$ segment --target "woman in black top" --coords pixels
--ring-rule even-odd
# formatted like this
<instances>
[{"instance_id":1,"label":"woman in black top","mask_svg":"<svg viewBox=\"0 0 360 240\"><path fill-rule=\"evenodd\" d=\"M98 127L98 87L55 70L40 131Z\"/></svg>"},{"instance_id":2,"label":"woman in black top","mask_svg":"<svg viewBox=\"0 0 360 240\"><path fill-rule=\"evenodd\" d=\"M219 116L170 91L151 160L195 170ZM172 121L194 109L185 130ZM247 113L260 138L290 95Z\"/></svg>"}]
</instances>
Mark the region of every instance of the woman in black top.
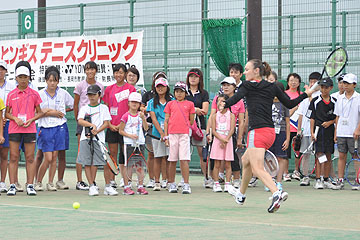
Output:
<instances>
[{"instance_id":1,"label":"woman in black top","mask_svg":"<svg viewBox=\"0 0 360 240\"><path fill-rule=\"evenodd\" d=\"M249 116L249 129L247 145L247 149L242 158L243 171L240 191L236 193L235 199L237 203L242 205L245 200L245 194L250 180L253 174L259 178L272 193L272 203L268 209L270 213L275 212L279 208L281 203L287 199L288 193L278 190L270 175L264 169L264 156L265 152L273 143L275 139L275 135L274 124L272 120L272 108L273 100L275 96L288 108L292 108L314 92L307 88L305 92L297 98L292 100L280 90L280 88L274 84L263 80L263 76L269 75L271 68L267 63L257 59L253 59L248 62L245 67L245 71L246 79L240 87L236 94L231 98L224 102L224 107L229 107L237 102L244 97L246 97Z\"/></svg>"},{"instance_id":2,"label":"woman in black top","mask_svg":"<svg viewBox=\"0 0 360 240\"><path fill-rule=\"evenodd\" d=\"M204 175L204 186L208 185L208 179L206 179L206 163L203 158L202 153L202 147L206 145L206 139L205 134L206 124L205 117L208 113L209 107L209 96L208 92L204 89L203 74L201 70L196 68L193 68L188 72L186 82L188 89L189 94L187 95L186 99L193 102L195 106L195 110L196 116L195 120L198 126L203 132L204 136L202 141L195 141L192 137L192 144L197 147L198 154L200 159L200 164L202 171Z\"/></svg>"}]
</instances>

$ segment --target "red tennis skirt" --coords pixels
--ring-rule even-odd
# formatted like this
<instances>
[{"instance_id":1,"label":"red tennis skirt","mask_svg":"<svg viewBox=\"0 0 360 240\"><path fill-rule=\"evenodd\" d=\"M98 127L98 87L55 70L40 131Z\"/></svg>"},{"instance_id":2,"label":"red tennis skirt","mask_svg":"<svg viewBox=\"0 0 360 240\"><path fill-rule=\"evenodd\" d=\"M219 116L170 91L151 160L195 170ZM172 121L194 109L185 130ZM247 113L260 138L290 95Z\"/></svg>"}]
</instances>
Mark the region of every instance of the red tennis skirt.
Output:
<instances>
[{"instance_id":1,"label":"red tennis skirt","mask_svg":"<svg viewBox=\"0 0 360 240\"><path fill-rule=\"evenodd\" d=\"M265 148L266 150L270 148L273 144L276 138L275 129L269 127L266 127L262 128L254 129L248 132L247 139L247 148Z\"/></svg>"}]
</instances>

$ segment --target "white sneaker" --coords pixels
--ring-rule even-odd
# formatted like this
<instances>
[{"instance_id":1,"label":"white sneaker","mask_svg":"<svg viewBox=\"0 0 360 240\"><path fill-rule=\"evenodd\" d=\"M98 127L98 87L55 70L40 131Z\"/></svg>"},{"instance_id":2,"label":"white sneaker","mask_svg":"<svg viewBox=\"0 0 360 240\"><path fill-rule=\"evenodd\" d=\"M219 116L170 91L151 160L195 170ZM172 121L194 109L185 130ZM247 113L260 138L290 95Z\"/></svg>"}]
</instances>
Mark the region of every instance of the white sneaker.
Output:
<instances>
[{"instance_id":1,"label":"white sneaker","mask_svg":"<svg viewBox=\"0 0 360 240\"><path fill-rule=\"evenodd\" d=\"M237 192L238 191L240 191L234 187L235 186L229 185L227 189L227 191L230 195L234 196Z\"/></svg>"},{"instance_id":2,"label":"white sneaker","mask_svg":"<svg viewBox=\"0 0 360 240\"><path fill-rule=\"evenodd\" d=\"M21 184L17 182L15 183L16 189L16 191L19 192L23 192L24 190Z\"/></svg>"},{"instance_id":3,"label":"white sneaker","mask_svg":"<svg viewBox=\"0 0 360 240\"><path fill-rule=\"evenodd\" d=\"M237 204L242 205L244 204L246 198L247 197L239 192L241 191L238 191L234 197Z\"/></svg>"},{"instance_id":4,"label":"white sneaker","mask_svg":"<svg viewBox=\"0 0 360 240\"><path fill-rule=\"evenodd\" d=\"M337 179L337 185L334 186L336 187L332 190L343 190L344 188L344 179Z\"/></svg>"},{"instance_id":5,"label":"white sneaker","mask_svg":"<svg viewBox=\"0 0 360 240\"><path fill-rule=\"evenodd\" d=\"M229 183L225 183L224 188L224 192L228 192L228 189L233 186Z\"/></svg>"},{"instance_id":6,"label":"white sneaker","mask_svg":"<svg viewBox=\"0 0 360 240\"><path fill-rule=\"evenodd\" d=\"M154 179L150 179L147 185L146 184L146 188L154 188L155 186L155 180Z\"/></svg>"},{"instance_id":7,"label":"white sneaker","mask_svg":"<svg viewBox=\"0 0 360 240\"><path fill-rule=\"evenodd\" d=\"M119 187L124 187L124 179L122 177L119 183Z\"/></svg>"},{"instance_id":8,"label":"white sneaker","mask_svg":"<svg viewBox=\"0 0 360 240\"><path fill-rule=\"evenodd\" d=\"M300 186L309 186L310 184L310 178L309 177L306 177L302 178L302 179L300 183Z\"/></svg>"},{"instance_id":9,"label":"white sneaker","mask_svg":"<svg viewBox=\"0 0 360 240\"><path fill-rule=\"evenodd\" d=\"M290 174L284 174L283 177L283 181L287 182L291 182L291 178Z\"/></svg>"},{"instance_id":10,"label":"white sneaker","mask_svg":"<svg viewBox=\"0 0 360 240\"><path fill-rule=\"evenodd\" d=\"M317 179L314 186L315 189L324 189L324 185L323 182L319 179Z\"/></svg>"},{"instance_id":11,"label":"white sneaker","mask_svg":"<svg viewBox=\"0 0 360 240\"><path fill-rule=\"evenodd\" d=\"M105 187L104 190L104 195L107 195L114 196L118 195L118 193L113 187L109 186L110 187ZM90 191L89 194L90 196Z\"/></svg>"},{"instance_id":12,"label":"white sneaker","mask_svg":"<svg viewBox=\"0 0 360 240\"><path fill-rule=\"evenodd\" d=\"M166 188L167 186L167 180L162 180L161 183L161 188Z\"/></svg>"},{"instance_id":13,"label":"white sneaker","mask_svg":"<svg viewBox=\"0 0 360 240\"><path fill-rule=\"evenodd\" d=\"M36 196L37 194L34 188L33 184L28 184L26 189L27 193L27 195L32 196Z\"/></svg>"},{"instance_id":14,"label":"white sneaker","mask_svg":"<svg viewBox=\"0 0 360 240\"><path fill-rule=\"evenodd\" d=\"M332 184L331 180L329 179L328 181L324 181L323 184L325 189L335 189L336 187L336 186Z\"/></svg>"},{"instance_id":15,"label":"white sneaker","mask_svg":"<svg viewBox=\"0 0 360 240\"><path fill-rule=\"evenodd\" d=\"M171 183L169 186L169 190L168 188L169 193L177 193L178 190L177 189L176 183Z\"/></svg>"},{"instance_id":16,"label":"white sneaker","mask_svg":"<svg viewBox=\"0 0 360 240\"><path fill-rule=\"evenodd\" d=\"M178 188L182 188L184 185L184 179L182 178L178 185Z\"/></svg>"},{"instance_id":17,"label":"white sneaker","mask_svg":"<svg viewBox=\"0 0 360 240\"><path fill-rule=\"evenodd\" d=\"M56 188L60 190L68 190L69 188L63 180L59 180L61 181L57 181L56 184Z\"/></svg>"},{"instance_id":18,"label":"white sneaker","mask_svg":"<svg viewBox=\"0 0 360 240\"><path fill-rule=\"evenodd\" d=\"M220 184L218 183L214 183L213 188L213 192L222 192L222 189Z\"/></svg>"},{"instance_id":19,"label":"white sneaker","mask_svg":"<svg viewBox=\"0 0 360 240\"><path fill-rule=\"evenodd\" d=\"M44 187L42 183L41 182L37 182L35 185L35 188L33 188L37 191L44 191Z\"/></svg>"},{"instance_id":20,"label":"white sneaker","mask_svg":"<svg viewBox=\"0 0 360 240\"><path fill-rule=\"evenodd\" d=\"M84 183L86 182L81 181L79 182L77 182L76 187L77 190L87 190L85 191L89 190L89 188L88 184Z\"/></svg>"},{"instance_id":21,"label":"white sneaker","mask_svg":"<svg viewBox=\"0 0 360 240\"><path fill-rule=\"evenodd\" d=\"M6 186L5 182L0 182L0 192L7 192L8 190L6 187Z\"/></svg>"},{"instance_id":22,"label":"white sneaker","mask_svg":"<svg viewBox=\"0 0 360 240\"><path fill-rule=\"evenodd\" d=\"M212 188L213 184L213 180L210 178L208 179L204 179L203 187L204 186L206 188Z\"/></svg>"},{"instance_id":23,"label":"white sneaker","mask_svg":"<svg viewBox=\"0 0 360 240\"><path fill-rule=\"evenodd\" d=\"M89 187L89 196L98 196L99 194L99 192L96 186L93 185Z\"/></svg>"},{"instance_id":24,"label":"white sneaker","mask_svg":"<svg viewBox=\"0 0 360 240\"><path fill-rule=\"evenodd\" d=\"M48 191L57 191L57 190L53 183L47 183L46 187Z\"/></svg>"},{"instance_id":25,"label":"white sneaker","mask_svg":"<svg viewBox=\"0 0 360 240\"><path fill-rule=\"evenodd\" d=\"M191 194L191 188L189 184L187 183L185 183L182 189L182 194Z\"/></svg>"},{"instance_id":26,"label":"white sneaker","mask_svg":"<svg viewBox=\"0 0 360 240\"><path fill-rule=\"evenodd\" d=\"M153 191L160 191L161 189L161 184L159 183L155 183L153 189Z\"/></svg>"},{"instance_id":27,"label":"white sneaker","mask_svg":"<svg viewBox=\"0 0 360 240\"><path fill-rule=\"evenodd\" d=\"M294 170L291 176L291 178L296 180L300 181L300 172L296 170Z\"/></svg>"},{"instance_id":28,"label":"white sneaker","mask_svg":"<svg viewBox=\"0 0 360 240\"><path fill-rule=\"evenodd\" d=\"M352 186L352 190L360 190L360 186Z\"/></svg>"},{"instance_id":29,"label":"white sneaker","mask_svg":"<svg viewBox=\"0 0 360 240\"><path fill-rule=\"evenodd\" d=\"M16 185L15 184L11 184L7 192L8 197L9 196L13 196L16 195L17 189L16 190Z\"/></svg>"},{"instance_id":30,"label":"white sneaker","mask_svg":"<svg viewBox=\"0 0 360 240\"><path fill-rule=\"evenodd\" d=\"M233 183L233 187L238 188L236 189L240 188L241 183L240 179L234 179Z\"/></svg>"},{"instance_id":31,"label":"white sneaker","mask_svg":"<svg viewBox=\"0 0 360 240\"><path fill-rule=\"evenodd\" d=\"M256 177L252 177L248 185L248 187L256 187L258 179Z\"/></svg>"},{"instance_id":32,"label":"white sneaker","mask_svg":"<svg viewBox=\"0 0 360 240\"><path fill-rule=\"evenodd\" d=\"M117 183L113 180L111 180L110 183L110 187L114 188L112 189L117 189Z\"/></svg>"}]
</instances>

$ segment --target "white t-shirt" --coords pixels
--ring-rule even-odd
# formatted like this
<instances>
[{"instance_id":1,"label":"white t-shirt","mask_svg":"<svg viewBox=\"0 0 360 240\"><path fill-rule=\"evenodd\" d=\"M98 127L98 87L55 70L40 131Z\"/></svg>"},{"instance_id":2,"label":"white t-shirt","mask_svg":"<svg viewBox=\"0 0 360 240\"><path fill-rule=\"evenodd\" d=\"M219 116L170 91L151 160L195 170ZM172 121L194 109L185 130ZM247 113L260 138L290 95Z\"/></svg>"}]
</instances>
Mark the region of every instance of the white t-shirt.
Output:
<instances>
[{"instance_id":1,"label":"white t-shirt","mask_svg":"<svg viewBox=\"0 0 360 240\"><path fill-rule=\"evenodd\" d=\"M344 94L343 94L339 96L335 105L334 114L338 116L339 116L337 127L336 131L337 137L353 137L353 134L356 128L360 118L359 112L360 108L360 94L356 92L355 91L349 100Z\"/></svg>"},{"instance_id":2,"label":"white t-shirt","mask_svg":"<svg viewBox=\"0 0 360 240\"><path fill-rule=\"evenodd\" d=\"M138 139L136 140L129 138L124 136L124 144L137 144L135 143L142 145L140 144L145 144L145 140L142 126L143 126L141 117L138 115L140 114L132 115L128 112L122 116L121 121L125 123L125 126L124 131L129 134L133 134L138 135Z\"/></svg>"},{"instance_id":3,"label":"white t-shirt","mask_svg":"<svg viewBox=\"0 0 360 240\"><path fill-rule=\"evenodd\" d=\"M6 106L6 103L7 97L10 92L15 89L17 85L16 84L14 81L5 80L4 84L1 86L0 87L0 97L3 101ZM5 116L5 110L3 110L3 119ZM9 121L9 119L6 120Z\"/></svg>"},{"instance_id":4,"label":"white t-shirt","mask_svg":"<svg viewBox=\"0 0 360 240\"><path fill-rule=\"evenodd\" d=\"M337 101L340 95L341 95L339 91L336 92L331 94L331 97L333 97L337 99Z\"/></svg>"},{"instance_id":5,"label":"white t-shirt","mask_svg":"<svg viewBox=\"0 0 360 240\"><path fill-rule=\"evenodd\" d=\"M49 95L45 88L39 91L39 94L42 100L42 104L41 102L40 107L42 109L53 109L62 112L65 116L66 114L66 107L74 108L73 107L74 100L72 97L67 91L58 87L54 96L52 97ZM39 119L37 123L39 127L49 128L51 127L60 126L66 122L67 121L65 117L61 118L50 116L46 117L44 117Z\"/></svg>"},{"instance_id":6,"label":"white t-shirt","mask_svg":"<svg viewBox=\"0 0 360 240\"><path fill-rule=\"evenodd\" d=\"M310 100L308 97L301 102L297 111L298 115L302 115L302 122L301 129L303 129L303 133L302 131L303 136L311 136L310 127L310 119L311 111L309 111ZM320 91L317 91L312 94L312 98L314 98L322 94Z\"/></svg>"},{"instance_id":7,"label":"white t-shirt","mask_svg":"<svg viewBox=\"0 0 360 240\"><path fill-rule=\"evenodd\" d=\"M109 121L111 120L111 116L109 110L107 106L103 104L99 104L95 106L84 105L86 106L81 107L78 115L78 119L84 119L85 115L90 115L91 117L91 123L93 123L97 128L98 129L103 125L104 121ZM105 143L105 133L106 132L102 131L97 134L100 141L104 143ZM85 135L85 129L84 127L81 136L80 141L88 138Z\"/></svg>"}]
</instances>

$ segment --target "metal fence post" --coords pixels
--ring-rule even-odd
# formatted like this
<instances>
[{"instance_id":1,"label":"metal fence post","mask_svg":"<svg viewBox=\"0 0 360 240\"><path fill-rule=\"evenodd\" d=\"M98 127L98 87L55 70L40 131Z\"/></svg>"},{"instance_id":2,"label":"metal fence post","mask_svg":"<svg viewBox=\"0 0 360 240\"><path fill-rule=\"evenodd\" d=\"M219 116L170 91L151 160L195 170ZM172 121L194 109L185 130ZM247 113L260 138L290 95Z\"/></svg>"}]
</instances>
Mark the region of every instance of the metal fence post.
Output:
<instances>
[{"instance_id":1,"label":"metal fence post","mask_svg":"<svg viewBox=\"0 0 360 240\"><path fill-rule=\"evenodd\" d=\"M346 39L346 30L347 26L346 19L347 12L344 11L340 14L342 14L342 46L345 50L347 46ZM343 72L346 72L346 65L345 68L344 67Z\"/></svg>"},{"instance_id":2,"label":"metal fence post","mask_svg":"<svg viewBox=\"0 0 360 240\"><path fill-rule=\"evenodd\" d=\"M134 22L134 3L137 1L135 0L129 0L130 6L130 17L129 15L130 21L130 32L133 32Z\"/></svg>"},{"instance_id":3,"label":"metal fence post","mask_svg":"<svg viewBox=\"0 0 360 240\"><path fill-rule=\"evenodd\" d=\"M201 45L202 51L202 66L201 66L203 70L203 80L205 84L205 88L208 92L210 89L210 71L208 51L207 45L208 47L207 38L203 31L203 29L201 26L202 38L202 47ZM208 18L208 0L202 0L202 20Z\"/></svg>"},{"instance_id":4,"label":"metal fence post","mask_svg":"<svg viewBox=\"0 0 360 240\"><path fill-rule=\"evenodd\" d=\"M113 27L108 27L108 34L112 34Z\"/></svg>"},{"instance_id":5,"label":"metal fence post","mask_svg":"<svg viewBox=\"0 0 360 240\"><path fill-rule=\"evenodd\" d=\"M166 74L168 74L168 66L169 68L168 63L168 28L169 24L167 23L166 23L162 26L164 26L164 62L163 69Z\"/></svg>"},{"instance_id":6,"label":"metal fence post","mask_svg":"<svg viewBox=\"0 0 360 240\"><path fill-rule=\"evenodd\" d=\"M331 19L332 36L332 49L333 51L336 47L336 14L337 0L333 0L331 1L332 5L332 14L331 18L332 20Z\"/></svg>"},{"instance_id":7,"label":"metal fence post","mask_svg":"<svg viewBox=\"0 0 360 240\"><path fill-rule=\"evenodd\" d=\"M57 31L58 37L61 37L62 33L62 30L59 30Z\"/></svg>"},{"instance_id":8,"label":"metal fence post","mask_svg":"<svg viewBox=\"0 0 360 240\"><path fill-rule=\"evenodd\" d=\"M17 23L18 27L18 39L21 39L22 37L22 14L23 10L22 9L18 9L17 11L18 15L18 25Z\"/></svg>"},{"instance_id":9,"label":"metal fence post","mask_svg":"<svg viewBox=\"0 0 360 240\"><path fill-rule=\"evenodd\" d=\"M80 35L83 35L84 31L84 8L85 4L82 3L79 5L80 9Z\"/></svg>"},{"instance_id":10,"label":"metal fence post","mask_svg":"<svg viewBox=\"0 0 360 240\"><path fill-rule=\"evenodd\" d=\"M294 16L292 15L290 15L290 34L289 47L289 51L290 69L290 73L294 72L293 71L294 65L294 59L293 61L294 53L293 39L294 25Z\"/></svg>"}]
</instances>

